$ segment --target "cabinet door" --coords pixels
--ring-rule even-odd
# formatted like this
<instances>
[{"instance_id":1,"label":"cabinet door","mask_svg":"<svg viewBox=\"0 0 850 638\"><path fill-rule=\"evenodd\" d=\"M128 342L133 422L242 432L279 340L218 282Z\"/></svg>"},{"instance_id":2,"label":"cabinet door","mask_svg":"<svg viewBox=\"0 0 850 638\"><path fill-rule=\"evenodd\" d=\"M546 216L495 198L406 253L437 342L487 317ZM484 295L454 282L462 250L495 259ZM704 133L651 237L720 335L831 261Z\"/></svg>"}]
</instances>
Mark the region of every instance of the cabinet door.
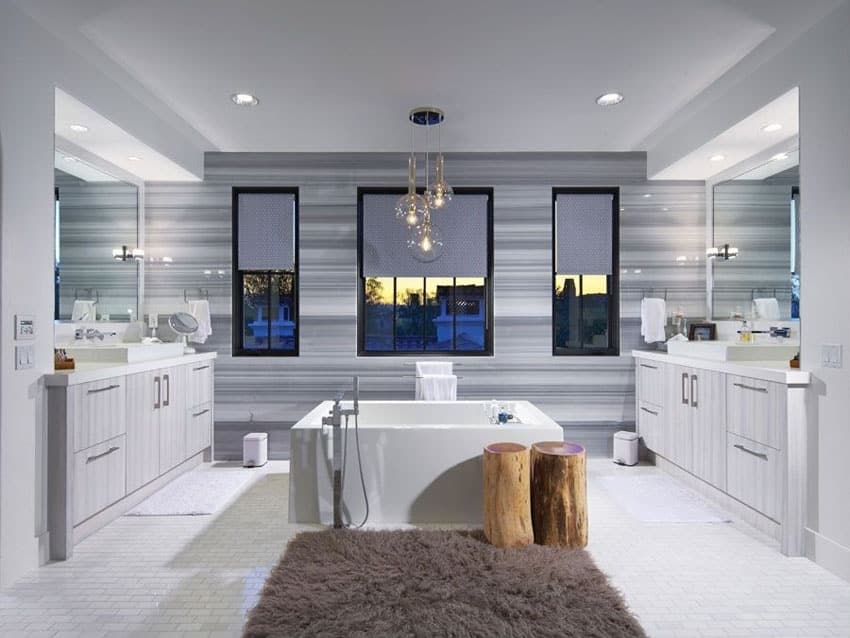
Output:
<instances>
[{"instance_id":1,"label":"cabinet door","mask_svg":"<svg viewBox=\"0 0 850 638\"><path fill-rule=\"evenodd\" d=\"M691 369L690 374L689 389L691 397L691 412L693 436L693 473L721 490L725 490L726 480L726 379L725 373L696 369Z\"/></svg>"},{"instance_id":2,"label":"cabinet door","mask_svg":"<svg viewBox=\"0 0 850 638\"><path fill-rule=\"evenodd\" d=\"M127 493L132 492L159 476L160 432L160 393L161 383L159 370L126 376L127 390L126 396L127 404L127 453L126 457L127 479Z\"/></svg>"},{"instance_id":3,"label":"cabinet door","mask_svg":"<svg viewBox=\"0 0 850 638\"><path fill-rule=\"evenodd\" d=\"M159 466L160 475L165 473L186 459L186 415L188 402L187 395L187 379L186 366L178 366L161 370L160 375L162 379L162 406L160 412L160 433Z\"/></svg>"},{"instance_id":4,"label":"cabinet door","mask_svg":"<svg viewBox=\"0 0 850 638\"><path fill-rule=\"evenodd\" d=\"M186 455L189 457L211 446L212 404L208 403L195 407L189 408L187 415L186 438Z\"/></svg>"},{"instance_id":5,"label":"cabinet door","mask_svg":"<svg viewBox=\"0 0 850 638\"><path fill-rule=\"evenodd\" d=\"M637 389L638 401L662 407L664 398L665 377L664 373L665 369L665 363L650 360L638 359L636 367L637 385Z\"/></svg>"},{"instance_id":6,"label":"cabinet door","mask_svg":"<svg viewBox=\"0 0 850 638\"><path fill-rule=\"evenodd\" d=\"M665 451L663 443L663 433L664 421L663 408L647 402L641 401L638 407L637 424L638 422L638 432L646 448L657 454L665 457Z\"/></svg>"},{"instance_id":7,"label":"cabinet door","mask_svg":"<svg viewBox=\"0 0 850 638\"><path fill-rule=\"evenodd\" d=\"M677 465L688 471L692 471L693 459L693 443L690 388L690 381L691 369L682 366L667 365L667 379L665 396L664 447L667 452L664 456Z\"/></svg>"}]
</instances>

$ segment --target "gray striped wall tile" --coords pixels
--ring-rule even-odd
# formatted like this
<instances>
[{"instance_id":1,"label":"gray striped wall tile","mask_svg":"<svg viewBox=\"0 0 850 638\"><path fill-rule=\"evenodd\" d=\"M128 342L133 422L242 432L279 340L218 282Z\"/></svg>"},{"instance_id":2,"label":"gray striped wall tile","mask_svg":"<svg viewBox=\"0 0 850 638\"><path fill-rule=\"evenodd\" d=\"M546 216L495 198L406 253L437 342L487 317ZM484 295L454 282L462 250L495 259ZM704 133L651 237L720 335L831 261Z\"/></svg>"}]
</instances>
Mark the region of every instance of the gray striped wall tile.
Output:
<instances>
[{"instance_id":1,"label":"gray striped wall tile","mask_svg":"<svg viewBox=\"0 0 850 638\"><path fill-rule=\"evenodd\" d=\"M349 387L351 375L362 375L361 392L365 399L400 399L413 397L412 369L403 365L409 358L356 357L356 193L359 186L404 186L406 161L403 154L240 154L208 153L204 184L149 184L146 189L147 254L174 258L172 265L146 264L146 301L156 312L167 313L183 307L183 287L209 288L213 316L213 336L199 350L216 350L220 355L216 368L216 418L222 422L295 422L317 403ZM696 257L704 253L704 184L696 183L646 182L644 154L472 154L447 155L447 177L453 185L494 187L494 273L495 357L459 359L459 397L471 399L509 398L529 399L563 424L613 424L634 422L634 379L630 348L640 346L638 318L640 296L645 288L667 287L670 303L680 304L694 317L704 316L704 262L681 264L674 259L681 253ZM621 266L631 272L622 279L622 357L554 358L551 353L551 195L553 186L619 185L625 212L621 219ZM231 186L298 186L300 190L300 244L301 355L296 358L231 358L230 231Z\"/></svg>"}]
</instances>

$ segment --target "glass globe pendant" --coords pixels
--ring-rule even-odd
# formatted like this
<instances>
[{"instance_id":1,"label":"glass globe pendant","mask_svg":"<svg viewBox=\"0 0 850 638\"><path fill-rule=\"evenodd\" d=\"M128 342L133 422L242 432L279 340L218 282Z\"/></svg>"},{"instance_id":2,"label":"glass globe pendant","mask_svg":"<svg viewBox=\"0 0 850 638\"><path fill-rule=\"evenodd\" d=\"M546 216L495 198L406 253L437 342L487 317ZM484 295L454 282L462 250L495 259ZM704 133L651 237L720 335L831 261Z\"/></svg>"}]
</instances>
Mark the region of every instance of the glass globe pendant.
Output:
<instances>
[{"instance_id":1,"label":"glass globe pendant","mask_svg":"<svg viewBox=\"0 0 850 638\"><path fill-rule=\"evenodd\" d=\"M416 182L415 171L416 162L415 157L412 153L408 161L408 192L397 200L395 208L396 219L404 220L409 227L415 227L421 223L424 211L428 207L424 197L416 193L415 180Z\"/></svg>"},{"instance_id":2,"label":"glass globe pendant","mask_svg":"<svg viewBox=\"0 0 850 638\"><path fill-rule=\"evenodd\" d=\"M454 193L452 187L444 180L444 159L442 153L439 153L435 160L435 180L433 184L429 185L424 197L432 209L440 209L450 202Z\"/></svg>"},{"instance_id":3,"label":"glass globe pendant","mask_svg":"<svg viewBox=\"0 0 850 638\"><path fill-rule=\"evenodd\" d=\"M418 261L426 263L432 262L438 259L442 256L445 245L442 232L440 228L430 220L430 214L426 212L423 223L411 229L408 244L414 258Z\"/></svg>"}]
</instances>

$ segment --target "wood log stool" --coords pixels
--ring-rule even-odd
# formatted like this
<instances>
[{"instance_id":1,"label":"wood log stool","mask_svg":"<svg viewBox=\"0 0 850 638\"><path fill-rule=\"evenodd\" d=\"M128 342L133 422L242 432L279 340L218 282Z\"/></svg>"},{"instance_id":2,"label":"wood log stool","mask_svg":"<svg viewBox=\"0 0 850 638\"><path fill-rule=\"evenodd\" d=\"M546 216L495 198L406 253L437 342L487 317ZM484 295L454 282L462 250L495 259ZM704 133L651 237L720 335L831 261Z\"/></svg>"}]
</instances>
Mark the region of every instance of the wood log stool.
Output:
<instances>
[{"instance_id":1,"label":"wood log stool","mask_svg":"<svg viewBox=\"0 0 850 638\"><path fill-rule=\"evenodd\" d=\"M487 539L492 545L499 547L522 547L532 544L534 540L531 516L529 451L527 447L517 443L502 442L488 445L484 448L483 463L484 502L483 504L484 532Z\"/></svg>"},{"instance_id":2,"label":"wood log stool","mask_svg":"<svg viewBox=\"0 0 850 638\"><path fill-rule=\"evenodd\" d=\"M586 485L586 451L581 445L561 441L534 443L531 447L531 497L533 526L535 542L539 544L575 548L586 547L588 539Z\"/></svg>"}]
</instances>

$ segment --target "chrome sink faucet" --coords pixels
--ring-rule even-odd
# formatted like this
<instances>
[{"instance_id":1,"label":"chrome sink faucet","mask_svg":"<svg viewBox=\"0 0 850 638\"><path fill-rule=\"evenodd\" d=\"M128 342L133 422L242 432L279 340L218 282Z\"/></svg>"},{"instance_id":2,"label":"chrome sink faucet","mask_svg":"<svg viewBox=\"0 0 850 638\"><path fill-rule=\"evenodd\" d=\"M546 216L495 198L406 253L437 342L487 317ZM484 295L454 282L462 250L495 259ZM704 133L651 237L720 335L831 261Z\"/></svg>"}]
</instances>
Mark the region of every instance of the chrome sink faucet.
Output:
<instances>
[{"instance_id":1,"label":"chrome sink faucet","mask_svg":"<svg viewBox=\"0 0 850 638\"><path fill-rule=\"evenodd\" d=\"M77 328L75 331L75 341L82 341L87 340L89 341L97 339L103 341L106 336L116 336L117 332L111 332L105 333L93 328Z\"/></svg>"}]
</instances>

